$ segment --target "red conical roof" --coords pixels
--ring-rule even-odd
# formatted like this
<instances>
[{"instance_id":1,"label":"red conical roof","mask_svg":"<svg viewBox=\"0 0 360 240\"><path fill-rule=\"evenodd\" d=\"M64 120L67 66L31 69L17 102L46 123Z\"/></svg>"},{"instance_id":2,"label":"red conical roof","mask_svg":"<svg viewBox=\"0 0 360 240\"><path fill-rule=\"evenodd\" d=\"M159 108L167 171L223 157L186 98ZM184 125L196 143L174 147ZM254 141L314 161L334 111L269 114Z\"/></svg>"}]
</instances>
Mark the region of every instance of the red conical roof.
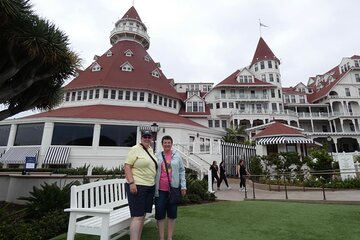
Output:
<instances>
[{"instance_id":1,"label":"red conical roof","mask_svg":"<svg viewBox=\"0 0 360 240\"><path fill-rule=\"evenodd\" d=\"M141 22L142 22L142 21L139 16L134 6L133 6L124 14L125 15L121 18L124 19L128 18L137 20Z\"/></svg>"},{"instance_id":2,"label":"red conical roof","mask_svg":"<svg viewBox=\"0 0 360 240\"><path fill-rule=\"evenodd\" d=\"M255 53L253 59L251 63L251 65L255 64L257 62L264 60L274 60L280 62L278 58L277 58L269 47L266 43L262 37L260 37Z\"/></svg>"}]
</instances>

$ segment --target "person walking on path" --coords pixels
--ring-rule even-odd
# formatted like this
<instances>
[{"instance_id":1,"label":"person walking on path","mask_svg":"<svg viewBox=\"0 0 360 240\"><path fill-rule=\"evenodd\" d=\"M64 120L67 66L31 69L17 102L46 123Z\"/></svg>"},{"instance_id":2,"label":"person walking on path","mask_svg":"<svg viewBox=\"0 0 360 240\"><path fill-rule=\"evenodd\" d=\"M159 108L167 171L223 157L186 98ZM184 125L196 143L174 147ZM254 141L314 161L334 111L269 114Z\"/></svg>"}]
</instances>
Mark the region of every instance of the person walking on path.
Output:
<instances>
[{"instance_id":1,"label":"person walking on path","mask_svg":"<svg viewBox=\"0 0 360 240\"><path fill-rule=\"evenodd\" d=\"M173 140L169 135L163 137L161 142L163 147L163 152L158 152L156 156L157 156L159 168L157 172L155 184L155 218L157 221L157 225L159 233L159 239L164 240L165 220L167 215L167 233L168 240L172 240L172 238L175 226L175 222L177 217L177 204L169 202L169 198L170 184L172 188L180 188L182 197L186 195L186 189L185 168L182 159L180 155L176 150L172 150Z\"/></svg>"},{"instance_id":2,"label":"person walking on path","mask_svg":"<svg viewBox=\"0 0 360 240\"><path fill-rule=\"evenodd\" d=\"M214 179L218 180L217 181L218 188L217 188L219 191L219 182L220 182L218 174L219 170L219 168L216 161L213 161L213 163L210 167L212 177L211 182L212 180L211 184L212 182L212 187L213 189ZM214 192L214 189L213 190Z\"/></svg>"},{"instance_id":3,"label":"person walking on path","mask_svg":"<svg viewBox=\"0 0 360 240\"><path fill-rule=\"evenodd\" d=\"M224 165L224 161L221 161L220 165L219 163L219 167L220 177L217 185L218 189L219 190L220 190L220 186L223 180L224 180L225 183L227 187L227 189L232 189L229 186L226 175L226 173Z\"/></svg>"},{"instance_id":4,"label":"person walking on path","mask_svg":"<svg viewBox=\"0 0 360 240\"><path fill-rule=\"evenodd\" d=\"M246 175L250 175L250 174L246 169L245 165L244 164L244 160L240 159L237 166L237 175L240 179L240 191L247 191L246 188Z\"/></svg>"},{"instance_id":5,"label":"person walking on path","mask_svg":"<svg viewBox=\"0 0 360 240\"><path fill-rule=\"evenodd\" d=\"M155 192L155 178L158 167L157 160L155 160L155 156L151 147L152 137L152 132L147 130L142 133L140 143L132 147L129 152L124 166L126 181L125 188L128 199L128 203L130 211L131 220L130 225L130 240L141 240L141 237L146 213L151 213L153 204L153 200Z\"/></svg>"}]
</instances>

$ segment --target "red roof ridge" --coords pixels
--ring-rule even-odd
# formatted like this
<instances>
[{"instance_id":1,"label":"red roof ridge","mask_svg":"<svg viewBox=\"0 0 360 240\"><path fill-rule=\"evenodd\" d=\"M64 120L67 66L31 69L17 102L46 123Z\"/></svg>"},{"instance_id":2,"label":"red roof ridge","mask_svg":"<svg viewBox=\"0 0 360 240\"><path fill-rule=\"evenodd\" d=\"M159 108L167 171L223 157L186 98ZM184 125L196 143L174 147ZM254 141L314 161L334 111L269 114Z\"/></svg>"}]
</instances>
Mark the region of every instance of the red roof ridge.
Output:
<instances>
[{"instance_id":1,"label":"red roof ridge","mask_svg":"<svg viewBox=\"0 0 360 240\"><path fill-rule=\"evenodd\" d=\"M141 17L140 19L139 15L136 10L134 6L132 6L124 15L121 19L134 19L139 21L142 22Z\"/></svg>"},{"instance_id":2,"label":"red roof ridge","mask_svg":"<svg viewBox=\"0 0 360 240\"><path fill-rule=\"evenodd\" d=\"M272 51L262 37L260 37L253 59L250 66L251 66L257 62L258 62L262 60L274 60L280 62L279 60Z\"/></svg>"},{"instance_id":3,"label":"red roof ridge","mask_svg":"<svg viewBox=\"0 0 360 240\"><path fill-rule=\"evenodd\" d=\"M275 121L273 124L268 124L265 128L265 129L261 131L254 136L255 140L257 138L263 137L278 136L304 136L303 132L299 129L299 128L284 124L280 122Z\"/></svg>"}]
</instances>

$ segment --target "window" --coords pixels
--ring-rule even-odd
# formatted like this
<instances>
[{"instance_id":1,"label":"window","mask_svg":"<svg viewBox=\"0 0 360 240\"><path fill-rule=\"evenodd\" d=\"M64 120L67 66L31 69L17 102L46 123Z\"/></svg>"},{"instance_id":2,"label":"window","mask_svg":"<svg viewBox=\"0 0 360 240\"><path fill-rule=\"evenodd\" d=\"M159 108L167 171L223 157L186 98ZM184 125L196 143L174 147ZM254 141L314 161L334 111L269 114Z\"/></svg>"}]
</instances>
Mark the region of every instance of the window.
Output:
<instances>
[{"instance_id":1,"label":"window","mask_svg":"<svg viewBox=\"0 0 360 240\"><path fill-rule=\"evenodd\" d=\"M349 88L345 88L345 92L346 96L351 96L350 91L350 89Z\"/></svg>"},{"instance_id":2,"label":"window","mask_svg":"<svg viewBox=\"0 0 360 240\"><path fill-rule=\"evenodd\" d=\"M213 105L214 104L210 103L208 105L210 109L213 109Z\"/></svg>"},{"instance_id":3,"label":"window","mask_svg":"<svg viewBox=\"0 0 360 240\"><path fill-rule=\"evenodd\" d=\"M89 93L89 99L93 99L93 94L94 90L90 90Z\"/></svg>"},{"instance_id":4,"label":"window","mask_svg":"<svg viewBox=\"0 0 360 240\"><path fill-rule=\"evenodd\" d=\"M285 103L290 103L290 100L289 95L285 95Z\"/></svg>"},{"instance_id":5,"label":"window","mask_svg":"<svg viewBox=\"0 0 360 240\"><path fill-rule=\"evenodd\" d=\"M281 92L282 91L278 90L278 95L280 99L281 97Z\"/></svg>"},{"instance_id":6,"label":"window","mask_svg":"<svg viewBox=\"0 0 360 240\"><path fill-rule=\"evenodd\" d=\"M133 94L132 100L135 101L137 101L138 96L138 92L134 91Z\"/></svg>"},{"instance_id":7,"label":"window","mask_svg":"<svg viewBox=\"0 0 360 240\"><path fill-rule=\"evenodd\" d=\"M358 61L359 60L354 60L355 67L359 67L359 64L360 60Z\"/></svg>"},{"instance_id":8,"label":"window","mask_svg":"<svg viewBox=\"0 0 360 240\"><path fill-rule=\"evenodd\" d=\"M108 89L104 89L103 94L103 98L106 99L108 98Z\"/></svg>"},{"instance_id":9,"label":"window","mask_svg":"<svg viewBox=\"0 0 360 240\"><path fill-rule=\"evenodd\" d=\"M265 67L264 61L261 61L260 64L260 68L262 69L266 68Z\"/></svg>"},{"instance_id":10,"label":"window","mask_svg":"<svg viewBox=\"0 0 360 240\"><path fill-rule=\"evenodd\" d=\"M15 139L14 146L33 145L41 145L42 138L44 126L44 123L34 123L30 124L18 124Z\"/></svg>"},{"instance_id":11,"label":"window","mask_svg":"<svg viewBox=\"0 0 360 240\"><path fill-rule=\"evenodd\" d=\"M126 91L125 94L125 100L128 100L128 102L131 98L131 92L130 91Z\"/></svg>"},{"instance_id":12,"label":"window","mask_svg":"<svg viewBox=\"0 0 360 240\"><path fill-rule=\"evenodd\" d=\"M263 97L266 98L267 96L267 90L265 88L263 91Z\"/></svg>"},{"instance_id":13,"label":"window","mask_svg":"<svg viewBox=\"0 0 360 240\"><path fill-rule=\"evenodd\" d=\"M305 103L305 96L304 95L300 95L299 97L300 99L300 103Z\"/></svg>"},{"instance_id":14,"label":"window","mask_svg":"<svg viewBox=\"0 0 360 240\"><path fill-rule=\"evenodd\" d=\"M152 94L150 93L148 93L148 102L151 103L152 101Z\"/></svg>"},{"instance_id":15,"label":"window","mask_svg":"<svg viewBox=\"0 0 360 240\"><path fill-rule=\"evenodd\" d=\"M72 92L71 95L71 101L75 101L76 93L77 92Z\"/></svg>"},{"instance_id":16,"label":"window","mask_svg":"<svg viewBox=\"0 0 360 240\"><path fill-rule=\"evenodd\" d=\"M295 95L291 95L291 103L296 103L296 100Z\"/></svg>"},{"instance_id":17,"label":"window","mask_svg":"<svg viewBox=\"0 0 360 240\"><path fill-rule=\"evenodd\" d=\"M70 99L70 92L67 92L66 94L65 101L69 101Z\"/></svg>"},{"instance_id":18,"label":"window","mask_svg":"<svg viewBox=\"0 0 360 240\"><path fill-rule=\"evenodd\" d=\"M232 102L227 103L229 104L229 108L234 108L234 103Z\"/></svg>"},{"instance_id":19,"label":"window","mask_svg":"<svg viewBox=\"0 0 360 240\"><path fill-rule=\"evenodd\" d=\"M231 98L235 98L235 89L232 89L231 88L230 93Z\"/></svg>"},{"instance_id":20,"label":"window","mask_svg":"<svg viewBox=\"0 0 360 240\"><path fill-rule=\"evenodd\" d=\"M275 60L275 69L278 69L278 64Z\"/></svg>"},{"instance_id":21,"label":"window","mask_svg":"<svg viewBox=\"0 0 360 240\"><path fill-rule=\"evenodd\" d=\"M271 70L272 66L272 61L268 61L268 68L270 68Z\"/></svg>"},{"instance_id":22,"label":"window","mask_svg":"<svg viewBox=\"0 0 360 240\"><path fill-rule=\"evenodd\" d=\"M121 100L123 99L123 92L124 91L120 90L118 92L118 99Z\"/></svg>"},{"instance_id":23,"label":"window","mask_svg":"<svg viewBox=\"0 0 360 240\"><path fill-rule=\"evenodd\" d=\"M297 144L287 144L286 146L287 152L292 152L296 153L297 152L296 145Z\"/></svg>"},{"instance_id":24,"label":"window","mask_svg":"<svg viewBox=\"0 0 360 240\"><path fill-rule=\"evenodd\" d=\"M111 90L111 99L116 99L116 90Z\"/></svg>"},{"instance_id":25,"label":"window","mask_svg":"<svg viewBox=\"0 0 360 240\"><path fill-rule=\"evenodd\" d=\"M142 101L143 102L145 97L145 93L144 92L140 92L140 101Z\"/></svg>"},{"instance_id":26,"label":"window","mask_svg":"<svg viewBox=\"0 0 360 240\"><path fill-rule=\"evenodd\" d=\"M255 71L258 71L258 63L255 63Z\"/></svg>"},{"instance_id":27,"label":"window","mask_svg":"<svg viewBox=\"0 0 360 240\"><path fill-rule=\"evenodd\" d=\"M87 95L88 91L86 89L83 93L83 100L87 100Z\"/></svg>"},{"instance_id":28,"label":"window","mask_svg":"<svg viewBox=\"0 0 360 240\"><path fill-rule=\"evenodd\" d=\"M153 102L155 104L157 104L157 100L158 96L156 95L154 95Z\"/></svg>"},{"instance_id":29,"label":"window","mask_svg":"<svg viewBox=\"0 0 360 240\"><path fill-rule=\"evenodd\" d=\"M213 121L212 120L208 120L208 127L211 127L209 128L213 127Z\"/></svg>"},{"instance_id":30,"label":"window","mask_svg":"<svg viewBox=\"0 0 360 240\"><path fill-rule=\"evenodd\" d=\"M80 101L82 97L82 91L78 91L77 94L77 100Z\"/></svg>"},{"instance_id":31,"label":"window","mask_svg":"<svg viewBox=\"0 0 360 240\"><path fill-rule=\"evenodd\" d=\"M227 128L227 121L225 120L221 120L222 128Z\"/></svg>"},{"instance_id":32,"label":"window","mask_svg":"<svg viewBox=\"0 0 360 240\"><path fill-rule=\"evenodd\" d=\"M261 113L262 111L262 105L260 104L256 104L256 109L257 113Z\"/></svg>"},{"instance_id":33,"label":"window","mask_svg":"<svg viewBox=\"0 0 360 240\"><path fill-rule=\"evenodd\" d=\"M271 89L271 98L275 98L275 89Z\"/></svg>"},{"instance_id":34,"label":"window","mask_svg":"<svg viewBox=\"0 0 360 240\"><path fill-rule=\"evenodd\" d=\"M95 99L99 99L100 89L96 89L95 92Z\"/></svg>"},{"instance_id":35,"label":"window","mask_svg":"<svg viewBox=\"0 0 360 240\"><path fill-rule=\"evenodd\" d=\"M272 103L272 109L273 111L277 111L277 104L276 103Z\"/></svg>"},{"instance_id":36,"label":"window","mask_svg":"<svg viewBox=\"0 0 360 240\"><path fill-rule=\"evenodd\" d=\"M244 98L245 96L245 90L243 89L239 89L239 96L240 98Z\"/></svg>"},{"instance_id":37,"label":"window","mask_svg":"<svg viewBox=\"0 0 360 240\"><path fill-rule=\"evenodd\" d=\"M360 83L360 74L355 74L355 79L357 83Z\"/></svg>"},{"instance_id":38,"label":"window","mask_svg":"<svg viewBox=\"0 0 360 240\"><path fill-rule=\"evenodd\" d=\"M81 124L61 123L55 123L53 133L51 145L67 145L88 146L92 146L93 134L94 125L92 124Z\"/></svg>"},{"instance_id":39,"label":"window","mask_svg":"<svg viewBox=\"0 0 360 240\"><path fill-rule=\"evenodd\" d=\"M220 107L220 103L216 103L216 109L219 109Z\"/></svg>"},{"instance_id":40,"label":"window","mask_svg":"<svg viewBox=\"0 0 360 240\"><path fill-rule=\"evenodd\" d=\"M225 90L221 90L221 98L226 98L226 91Z\"/></svg>"},{"instance_id":41,"label":"window","mask_svg":"<svg viewBox=\"0 0 360 240\"><path fill-rule=\"evenodd\" d=\"M274 79L273 74L269 74L269 76L270 82L274 82Z\"/></svg>"},{"instance_id":42,"label":"window","mask_svg":"<svg viewBox=\"0 0 360 240\"><path fill-rule=\"evenodd\" d=\"M355 127L353 123L351 122L349 123L350 131L354 132L355 131Z\"/></svg>"},{"instance_id":43,"label":"window","mask_svg":"<svg viewBox=\"0 0 360 240\"><path fill-rule=\"evenodd\" d=\"M9 136L11 125L1 125L0 128L0 146L7 146L7 144Z\"/></svg>"},{"instance_id":44,"label":"window","mask_svg":"<svg viewBox=\"0 0 360 240\"><path fill-rule=\"evenodd\" d=\"M218 127L216 128L220 127L220 121L219 120L215 120L215 127Z\"/></svg>"},{"instance_id":45,"label":"window","mask_svg":"<svg viewBox=\"0 0 360 240\"><path fill-rule=\"evenodd\" d=\"M169 99L169 106L171 109L172 105L172 99Z\"/></svg>"},{"instance_id":46,"label":"window","mask_svg":"<svg viewBox=\"0 0 360 240\"><path fill-rule=\"evenodd\" d=\"M200 152L204 152L205 150L205 145L204 138L200 138Z\"/></svg>"},{"instance_id":47,"label":"window","mask_svg":"<svg viewBox=\"0 0 360 240\"><path fill-rule=\"evenodd\" d=\"M280 78L279 74L276 74L276 78L277 82L280 82Z\"/></svg>"},{"instance_id":48,"label":"window","mask_svg":"<svg viewBox=\"0 0 360 240\"><path fill-rule=\"evenodd\" d=\"M162 105L163 99L163 97L161 96L159 96L159 103L157 104Z\"/></svg>"},{"instance_id":49,"label":"window","mask_svg":"<svg viewBox=\"0 0 360 240\"><path fill-rule=\"evenodd\" d=\"M227 108L227 102L222 102L222 108Z\"/></svg>"},{"instance_id":50,"label":"window","mask_svg":"<svg viewBox=\"0 0 360 240\"><path fill-rule=\"evenodd\" d=\"M245 104L240 104L240 110L241 112L245 112Z\"/></svg>"},{"instance_id":51,"label":"window","mask_svg":"<svg viewBox=\"0 0 360 240\"><path fill-rule=\"evenodd\" d=\"M113 146L126 147L130 147L136 144L136 140L137 128L136 126L132 126L112 125L101 125L99 146Z\"/></svg>"},{"instance_id":52,"label":"window","mask_svg":"<svg viewBox=\"0 0 360 240\"><path fill-rule=\"evenodd\" d=\"M266 82L266 75L264 74L261 75L261 80Z\"/></svg>"},{"instance_id":53,"label":"window","mask_svg":"<svg viewBox=\"0 0 360 240\"><path fill-rule=\"evenodd\" d=\"M360 97L360 88L358 88L358 93Z\"/></svg>"}]
</instances>

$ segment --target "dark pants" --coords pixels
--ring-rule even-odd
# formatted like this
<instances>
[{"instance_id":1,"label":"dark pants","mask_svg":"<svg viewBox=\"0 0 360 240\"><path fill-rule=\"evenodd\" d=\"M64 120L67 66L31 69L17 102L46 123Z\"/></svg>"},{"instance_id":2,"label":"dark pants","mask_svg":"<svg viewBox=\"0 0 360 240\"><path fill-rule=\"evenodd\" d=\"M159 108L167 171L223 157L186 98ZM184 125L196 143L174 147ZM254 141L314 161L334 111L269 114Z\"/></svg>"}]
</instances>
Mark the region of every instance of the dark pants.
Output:
<instances>
[{"instance_id":1,"label":"dark pants","mask_svg":"<svg viewBox=\"0 0 360 240\"><path fill-rule=\"evenodd\" d=\"M229 187L227 180L227 177L226 176L221 174L220 177L220 178L217 184L217 187L221 187L220 186L223 179L227 187Z\"/></svg>"},{"instance_id":2,"label":"dark pants","mask_svg":"<svg viewBox=\"0 0 360 240\"><path fill-rule=\"evenodd\" d=\"M240 175L240 189L242 187L246 188L246 175Z\"/></svg>"},{"instance_id":3,"label":"dark pants","mask_svg":"<svg viewBox=\"0 0 360 240\"><path fill-rule=\"evenodd\" d=\"M212 174L212 186L214 183L214 179L218 180L217 181L217 183L218 185L220 181L218 175L216 174Z\"/></svg>"}]
</instances>

